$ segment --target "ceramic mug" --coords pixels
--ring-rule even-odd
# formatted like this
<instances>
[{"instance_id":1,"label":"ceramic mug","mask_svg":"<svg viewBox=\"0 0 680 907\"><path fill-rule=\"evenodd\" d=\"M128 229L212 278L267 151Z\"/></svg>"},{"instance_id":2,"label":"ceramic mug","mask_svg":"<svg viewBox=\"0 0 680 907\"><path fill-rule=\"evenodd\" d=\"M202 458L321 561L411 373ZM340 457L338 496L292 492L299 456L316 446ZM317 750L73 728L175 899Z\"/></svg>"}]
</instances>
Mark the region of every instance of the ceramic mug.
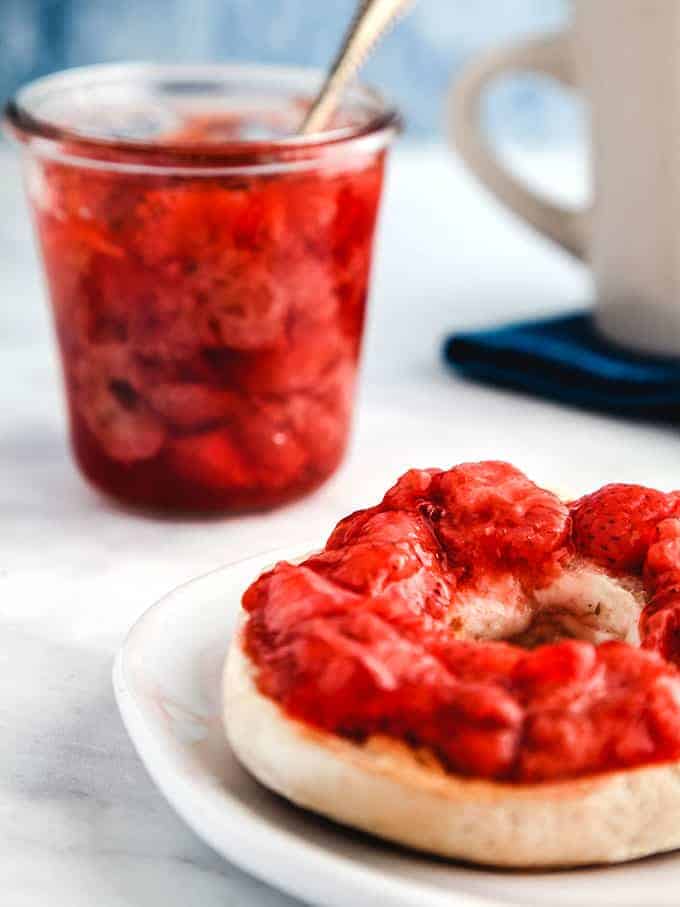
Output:
<instances>
[{"instance_id":1,"label":"ceramic mug","mask_svg":"<svg viewBox=\"0 0 680 907\"><path fill-rule=\"evenodd\" d=\"M450 129L455 148L476 175L513 211L574 255L591 263L596 285L595 320L601 332L616 343L644 353L680 356L680 102L680 3L675 0L574 0L570 30L493 52L473 63L453 87L450 105ZM534 195L503 168L482 133L480 101L487 84L498 77L522 72L539 73L581 91L589 107L592 131L593 204L585 211L569 211Z\"/></svg>"}]
</instances>

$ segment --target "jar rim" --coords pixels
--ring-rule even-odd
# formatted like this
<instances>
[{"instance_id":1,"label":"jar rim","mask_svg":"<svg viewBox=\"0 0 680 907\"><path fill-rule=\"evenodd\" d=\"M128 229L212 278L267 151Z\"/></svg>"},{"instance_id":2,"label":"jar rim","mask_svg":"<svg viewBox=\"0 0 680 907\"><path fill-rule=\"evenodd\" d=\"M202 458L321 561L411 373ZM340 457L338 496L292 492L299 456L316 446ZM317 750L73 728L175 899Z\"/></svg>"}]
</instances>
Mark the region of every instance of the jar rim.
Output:
<instances>
[{"instance_id":1,"label":"jar rim","mask_svg":"<svg viewBox=\"0 0 680 907\"><path fill-rule=\"evenodd\" d=\"M345 152L350 148L374 153L386 147L402 127L401 114L374 89L359 82L350 91L355 104L362 104L366 115L364 121L340 126L310 135L179 143L94 134L40 115L34 108L53 94L137 79L152 85L153 80L168 79L177 84L219 79L236 84L263 78L279 83L305 83L312 94L323 78L323 71L314 68L242 63L190 64L110 63L72 68L36 79L19 89L7 103L4 112L5 121L16 138L46 156L89 166L139 171L166 171L180 168L214 170L248 169L263 170L304 163L337 150ZM163 162L158 162L159 151Z\"/></svg>"}]
</instances>

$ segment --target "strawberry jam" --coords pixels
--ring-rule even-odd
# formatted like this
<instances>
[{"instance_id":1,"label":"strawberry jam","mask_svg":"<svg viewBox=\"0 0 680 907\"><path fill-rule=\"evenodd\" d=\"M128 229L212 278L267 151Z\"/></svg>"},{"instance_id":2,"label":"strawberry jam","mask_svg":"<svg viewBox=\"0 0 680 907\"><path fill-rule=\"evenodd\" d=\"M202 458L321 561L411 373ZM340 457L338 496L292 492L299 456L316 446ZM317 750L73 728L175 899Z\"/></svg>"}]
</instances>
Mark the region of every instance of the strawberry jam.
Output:
<instances>
[{"instance_id":1,"label":"strawberry jam","mask_svg":"<svg viewBox=\"0 0 680 907\"><path fill-rule=\"evenodd\" d=\"M347 517L333 532L324 550L297 567L283 562L257 580L244 594L243 605L249 614L243 645L257 668L258 687L295 718L359 743L374 735L387 735L434 754L444 769L458 774L521 783L551 782L680 758L680 497L633 486L611 486L568 506L505 463L466 464L445 472L411 470L387 494L381 504ZM613 638L598 645L575 637L573 621L552 642L530 647L502 629L532 620L539 592L566 575L577 577L585 562L599 576L603 551L607 553L607 577L643 589L646 602L640 621L641 648ZM598 602L593 600L588 619L598 619ZM567 597L556 610L568 612L571 602Z\"/></svg>"},{"instance_id":2,"label":"strawberry jam","mask_svg":"<svg viewBox=\"0 0 680 907\"><path fill-rule=\"evenodd\" d=\"M45 128L18 106L9 110L10 119L27 148L27 180L61 347L74 451L84 473L97 487L133 505L164 509L219 510L270 507L316 487L336 470L347 444L368 287L373 237L382 185L385 149L392 127L377 142L369 121L354 123L352 111L342 114L350 124L308 142L285 139L300 119L299 103L285 97L254 113L224 111L209 113L204 98L195 116L186 99L201 88L197 81L159 79L154 90L167 93L158 111L146 100L122 115L116 109L92 110L85 134L73 130L71 120L44 155L31 140ZM254 128L274 133L273 138L250 140ZM106 99L107 78L97 87ZM75 99L87 108L89 95Z\"/></svg>"}]
</instances>

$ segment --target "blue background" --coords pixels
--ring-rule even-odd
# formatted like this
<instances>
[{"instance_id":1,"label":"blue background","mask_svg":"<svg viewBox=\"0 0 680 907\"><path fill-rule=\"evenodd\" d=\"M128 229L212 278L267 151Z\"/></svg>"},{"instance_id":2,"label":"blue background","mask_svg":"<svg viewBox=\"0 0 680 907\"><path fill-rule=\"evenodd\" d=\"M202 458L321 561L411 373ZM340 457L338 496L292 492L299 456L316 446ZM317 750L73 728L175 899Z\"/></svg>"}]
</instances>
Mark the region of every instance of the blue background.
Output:
<instances>
[{"instance_id":1,"label":"blue background","mask_svg":"<svg viewBox=\"0 0 680 907\"><path fill-rule=\"evenodd\" d=\"M194 61L225 59L258 60L323 65L328 62L355 5L354 0L0 0L0 94L4 98L28 78L61 68L90 62L141 59ZM441 137L443 100L449 79L470 59L487 47L562 26L568 13L566 0L419 0L411 14L386 38L367 68L367 77L391 96L404 109L412 138ZM535 78L514 78L491 93L487 113L490 127L507 140L527 144L553 144L563 142L576 134L579 114L574 104Z\"/></svg>"}]
</instances>

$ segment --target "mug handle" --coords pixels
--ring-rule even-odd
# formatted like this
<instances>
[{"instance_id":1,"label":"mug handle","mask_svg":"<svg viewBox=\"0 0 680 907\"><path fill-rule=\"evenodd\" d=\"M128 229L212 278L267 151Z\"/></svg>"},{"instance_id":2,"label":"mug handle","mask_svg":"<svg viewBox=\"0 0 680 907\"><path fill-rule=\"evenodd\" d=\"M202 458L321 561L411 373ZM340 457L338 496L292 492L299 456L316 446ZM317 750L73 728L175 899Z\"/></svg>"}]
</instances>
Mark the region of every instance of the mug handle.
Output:
<instances>
[{"instance_id":1,"label":"mug handle","mask_svg":"<svg viewBox=\"0 0 680 907\"><path fill-rule=\"evenodd\" d=\"M488 82L503 75L524 71L542 73L568 87L575 87L569 52L569 32L530 41L512 48L493 51L472 64L453 84L448 103L448 129L451 143L475 175L512 210L577 258L585 259L587 255L587 210L575 211L544 200L524 186L501 165L482 131L480 113L481 99Z\"/></svg>"}]
</instances>

